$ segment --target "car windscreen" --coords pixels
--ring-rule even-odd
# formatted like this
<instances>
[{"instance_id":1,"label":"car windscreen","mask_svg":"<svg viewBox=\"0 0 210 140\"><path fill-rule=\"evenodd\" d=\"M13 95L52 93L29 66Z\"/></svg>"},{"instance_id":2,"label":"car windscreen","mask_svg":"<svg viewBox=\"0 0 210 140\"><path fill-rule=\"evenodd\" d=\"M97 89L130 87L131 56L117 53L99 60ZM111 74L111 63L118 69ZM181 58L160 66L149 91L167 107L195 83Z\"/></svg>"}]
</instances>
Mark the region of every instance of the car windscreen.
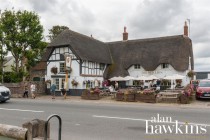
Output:
<instances>
[{"instance_id":1,"label":"car windscreen","mask_svg":"<svg viewBox=\"0 0 210 140\"><path fill-rule=\"evenodd\" d=\"M210 81L200 81L199 86L200 87L210 87Z\"/></svg>"}]
</instances>

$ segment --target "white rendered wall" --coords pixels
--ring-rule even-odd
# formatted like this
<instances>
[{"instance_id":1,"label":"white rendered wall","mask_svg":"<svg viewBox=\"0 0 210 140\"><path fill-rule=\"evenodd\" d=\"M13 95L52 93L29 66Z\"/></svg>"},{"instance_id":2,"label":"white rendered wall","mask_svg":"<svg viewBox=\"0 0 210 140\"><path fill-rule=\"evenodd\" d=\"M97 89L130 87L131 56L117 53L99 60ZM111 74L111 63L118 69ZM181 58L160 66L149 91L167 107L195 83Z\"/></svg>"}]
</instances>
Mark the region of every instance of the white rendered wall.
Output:
<instances>
[{"instance_id":1,"label":"white rendered wall","mask_svg":"<svg viewBox=\"0 0 210 140\"><path fill-rule=\"evenodd\" d=\"M160 64L154 71L147 71L142 67L139 69L134 69L134 66L131 66L128 70L128 71L130 75L130 76L134 77L138 77L142 76L149 77L151 75L153 75L161 79L167 76L170 76L174 74L178 74L184 76L184 78L182 80L182 85L184 86L188 84L189 84L190 80L187 75L187 73L188 71L181 72L177 71L170 65L168 66L170 67L162 69ZM133 84L132 81L130 81L125 84L131 85Z\"/></svg>"},{"instance_id":2,"label":"white rendered wall","mask_svg":"<svg viewBox=\"0 0 210 140\"><path fill-rule=\"evenodd\" d=\"M72 72L68 75L70 75L70 78L68 80L68 85L69 89L85 89L86 87L86 85L82 83L89 80L89 81L93 82L92 87L95 87L95 83L94 85L95 80L99 80L100 82L101 84L103 79L103 72L105 71L101 71L97 76L92 75L88 76L89 75L84 76L80 76L80 67L79 60L72 60L72 65L71 63ZM63 53L72 55L72 53L67 46L63 48L56 48L52 54L52 56L48 59L52 61L53 62L48 61L47 69L47 73L45 77L46 80L51 80L51 83L56 81L55 80L55 79L50 76L54 75L55 74L51 73L51 68L53 67L57 67L58 69L58 73L55 75L59 76L63 76L63 78L59 78L59 89L56 90L60 90L62 87L61 88L62 79L65 78L65 73L60 73L60 63L63 62L64 64L64 61L55 61L53 60L57 60L55 59L60 60L60 54L64 54ZM73 79L78 82L78 86L72 86L71 82ZM95 64L98 66L99 66L99 63ZM100 88L101 86L102 84L101 85L100 83ZM91 63L90 61L89 63ZM75 59L75 56L74 57Z\"/></svg>"}]
</instances>

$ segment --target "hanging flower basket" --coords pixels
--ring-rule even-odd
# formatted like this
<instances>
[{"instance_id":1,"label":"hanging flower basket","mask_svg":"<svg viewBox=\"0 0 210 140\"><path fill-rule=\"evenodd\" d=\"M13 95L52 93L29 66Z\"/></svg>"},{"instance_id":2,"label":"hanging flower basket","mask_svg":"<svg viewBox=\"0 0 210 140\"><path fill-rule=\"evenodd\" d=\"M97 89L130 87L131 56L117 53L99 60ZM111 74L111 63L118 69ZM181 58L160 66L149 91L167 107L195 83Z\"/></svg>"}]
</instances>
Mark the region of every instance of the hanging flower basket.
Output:
<instances>
[{"instance_id":1,"label":"hanging flower basket","mask_svg":"<svg viewBox=\"0 0 210 140\"><path fill-rule=\"evenodd\" d=\"M47 83L51 84L51 80L46 80L45 83Z\"/></svg>"},{"instance_id":2,"label":"hanging flower basket","mask_svg":"<svg viewBox=\"0 0 210 140\"><path fill-rule=\"evenodd\" d=\"M195 72L191 70L191 72L190 70L187 74L188 77L192 79L194 77L195 73Z\"/></svg>"},{"instance_id":3,"label":"hanging flower basket","mask_svg":"<svg viewBox=\"0 0 210 140\"><path fill-rule=\"evenodd\" d=\"M57 74L58 72L58 68L56 67L52 67L51 70L52 73Z\"/></svg>"},{"instance_id":4,"label":"hanging flower basket","mask_svg":"<svg viewBox=\"0 0 210 140\"><path fill-rule=\"evenodd\" d=\"M77 81L73 79L71 82L72 86L76 87L78 84L78 82Z\"/></svg>"},{"instance_id":5,"label":"hanging flower basket","mask_svg":"<svg viewBox=\"0 0 210 140\"><path fill-rule=\"evenodd\" d=\"M83 85L86 85L87 83L87 81L85 79L83 82Z\"/></svg>"}]
</instances>

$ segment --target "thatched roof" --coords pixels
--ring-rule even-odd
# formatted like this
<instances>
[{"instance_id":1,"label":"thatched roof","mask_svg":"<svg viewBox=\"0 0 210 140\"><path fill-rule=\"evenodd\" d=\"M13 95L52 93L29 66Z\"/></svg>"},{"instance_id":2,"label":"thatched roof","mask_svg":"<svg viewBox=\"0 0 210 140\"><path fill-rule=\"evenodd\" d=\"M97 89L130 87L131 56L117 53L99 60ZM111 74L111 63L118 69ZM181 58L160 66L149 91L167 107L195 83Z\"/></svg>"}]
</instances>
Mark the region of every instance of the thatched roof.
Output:
<instances>
[{"instance_id":1,"label":"thatched roof","mask_svg":"<svg viewBox=\"0 0 210 140\"><path fill-rule=\"evenodd\" d=\"M69 46L72 50L80 59L85 60L102 63L111 64L111 59L109 51L107 46L106 45L106 44L91 37L86 36L76 32L67 29L60 34L50 43L48 47L52 47L65 46Z\"/></svg>"},{"instance_id":2,"label":"thatched roof","mask_svg":"<svg viewBox=\"0 0 210 140\"><path fill-rule=\"evenodd\" d=\"M162 63L168 63L173 66L174 69L178 71L184 71L188 69L189 65L189 55L191 58L191 66L194 70L194 65L192 45L190 38L182 35L153 38L133 40L121 41L104 43L91 37L86 36L70 30L65 30L54 39L49 45L45 56L43 60L48 60L51 54L55 47L59 47L66 46L70 47L73 52L82 60L86 60L94 62L104 63L109 65L105 71L104 76L105 78L109 78L115 76L125 76L129 75L128 71L129 67L135 64L139 64L147 71L153 71Z\"/></svg>"},{"instance_id":3,"label":"thatched roof","mask_svg":"<svg viewBox=\"0 0 210 140\"><path fill-rule=\"evenodd\" d=\"M193 55L192 44L191 40L187 37L182 35L176 35L178 36L173 36L154 38L134 40L111 42L107 43L110 49L114 63L107 68L107 69L104 76L108 78L115 76L125 76L129 75L127 69L131 66L135 64L140 64L145 70L149 71L153 71L162 63L169 63L175 70L179 71L183 71L188 69L189 65L189 55L191 58L191 66L193 70L194 68Z\"/></svg>"}]
</instances>

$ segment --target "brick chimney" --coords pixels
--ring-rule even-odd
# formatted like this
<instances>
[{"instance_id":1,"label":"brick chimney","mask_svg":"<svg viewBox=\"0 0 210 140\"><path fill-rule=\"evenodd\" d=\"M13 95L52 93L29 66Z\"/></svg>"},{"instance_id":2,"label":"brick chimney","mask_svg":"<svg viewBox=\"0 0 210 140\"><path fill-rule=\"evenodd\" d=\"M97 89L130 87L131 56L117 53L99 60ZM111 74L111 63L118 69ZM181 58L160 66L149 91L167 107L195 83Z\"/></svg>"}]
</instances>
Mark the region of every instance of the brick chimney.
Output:
<instances>
[{"instance_id":1,"label":"brick chimney","mask_svg":"<svg viewBox=\"0 0 210 140\"><path fill-rule=\"evenodd\" d=\"M124 27L123 38L124 42L126 40L128 40L128 33L126 31L126 27Z\"/></svg>"},{"instance_id":2,"label":"brick chimney","mask_svg":"<svg viewBox=\"0 0 210 140\"><path fill-rule=\"evenodd\" d=\"M187 22L185 20L184 31L184 35L187 36L188 36L188 29Z\"/></svg>"}]
</instances>

